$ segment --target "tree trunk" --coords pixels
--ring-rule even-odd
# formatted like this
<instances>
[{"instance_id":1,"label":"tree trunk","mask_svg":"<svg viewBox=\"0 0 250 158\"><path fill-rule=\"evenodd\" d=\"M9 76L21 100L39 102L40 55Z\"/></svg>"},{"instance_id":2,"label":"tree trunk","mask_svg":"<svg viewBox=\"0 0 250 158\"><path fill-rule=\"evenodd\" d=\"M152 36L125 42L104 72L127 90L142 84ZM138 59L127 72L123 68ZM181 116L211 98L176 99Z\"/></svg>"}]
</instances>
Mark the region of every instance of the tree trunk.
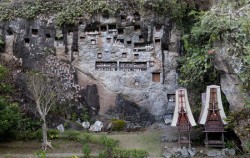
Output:
<instances>
[{"instance_id":1,"label":"tree trunk","mask_svg":"<svg viewBox=\"0 0 250 158\"><path fill-rule=\"evenodd\" d=\"M42 129L43 139L43 144L47 144L48 140L47 139L47 129L46 120L44 116L43 121Z\"/></svg>"}]
</instances>

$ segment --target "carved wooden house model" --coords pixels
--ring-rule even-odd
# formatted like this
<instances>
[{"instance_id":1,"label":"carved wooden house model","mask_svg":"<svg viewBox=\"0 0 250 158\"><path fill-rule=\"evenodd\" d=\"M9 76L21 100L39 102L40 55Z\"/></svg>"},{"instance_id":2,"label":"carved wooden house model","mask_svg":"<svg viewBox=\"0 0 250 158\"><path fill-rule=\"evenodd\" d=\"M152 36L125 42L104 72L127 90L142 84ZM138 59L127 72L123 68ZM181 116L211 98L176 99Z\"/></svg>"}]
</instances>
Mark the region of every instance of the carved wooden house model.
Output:
<instances>
[{"instance_id":1,"label":"carved wooden house model","mask_svg":"<svg viewBox=\"0 0 250 158\"><path fill-rule=\"evenodd\" d=\"M192 126L196 126L196 123L193 117L191 109L189 103L187 94L187 90L184 88L180 88L176 90L175 99L176 97L176 102L173 119L171 126L177 126L177 127L179 134L179 145L184 144L189 144L189 148L191 145L190 134L191 128ZM188 136L187 138L183 137L186 133Z\"/></svg>"}]
</instances>

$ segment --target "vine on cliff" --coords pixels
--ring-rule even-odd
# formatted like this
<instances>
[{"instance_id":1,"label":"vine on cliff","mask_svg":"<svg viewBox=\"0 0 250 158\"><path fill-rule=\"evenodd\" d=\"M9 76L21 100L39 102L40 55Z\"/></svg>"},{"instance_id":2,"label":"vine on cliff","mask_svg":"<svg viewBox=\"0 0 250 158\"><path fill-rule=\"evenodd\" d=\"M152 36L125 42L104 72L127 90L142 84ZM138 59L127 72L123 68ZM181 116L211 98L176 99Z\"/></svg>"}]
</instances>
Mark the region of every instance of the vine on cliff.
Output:
<instances>
[{"instance_id":1,"label":"vine on cliff","mask_svg":"<svg viewBox=\"0 0 250 158\"><path fill-rule=\"evenodd\" d=\"M3 0L0 4L0 21L7 20L11 20L15 18L20 18L33 19L40 15L55 15L55 18L57 26L61 26L64 24L75 24L80 18L89 19L97 13L106 13L112 15L122 13L126 14L129 12L139 12L143 11L145 12L149 11L153 11L159 15L168 15L176 21L182 21L178 19L181 19L185 13L185 9L188 5L184 2L179 2L176 0L119 0L121 1L113 0L58 0L25 0L19 1Z\"/></svg>"},{"instance_id":2,"label":"vine on cliff","mask_svg":"<svg viewBox=\"0 0 250 158\"><path fill-rule=\"evenodd\" d=\"M238 73L243 84L243 89L249 92L250 88L250 20L250 0L245 0L243 1L225 1L214 7L210 10L206 12L200 12L197 17L197 21L192 29L190 34L187 35L183 38L185 42L186 54L181 71L183 75L180 80L183 85L189 85L198 81L202 81L199 79L204 79L204 76L211 72L212 64L211 64L213 57L215 53L224 53L229 60L233 61L231 66L234 72ZM221 45L218 46L218 42L225 46L229 46L225 50L221 49Z\"/></svg>"}]
</instances>

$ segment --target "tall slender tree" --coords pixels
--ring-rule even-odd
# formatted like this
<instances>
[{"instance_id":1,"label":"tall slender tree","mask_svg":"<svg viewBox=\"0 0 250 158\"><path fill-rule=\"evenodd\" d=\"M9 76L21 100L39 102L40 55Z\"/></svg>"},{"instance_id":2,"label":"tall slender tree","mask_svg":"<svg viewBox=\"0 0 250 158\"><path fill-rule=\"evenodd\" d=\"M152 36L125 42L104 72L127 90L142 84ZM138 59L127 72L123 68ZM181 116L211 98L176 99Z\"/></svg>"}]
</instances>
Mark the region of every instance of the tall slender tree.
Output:
<instances>
[{"instance_id":1,"label":"tall slender tree","mask_svg":"<svg viewBox=\"0 0 250 158\"><path fill-rule=\"evenodd\" d=\"M46 150L48 146L52 147L50 142L48 141L47 130L47 126L46 117L51 108L51 107L55 105L58 97L56 96L60 95L61 89L60 85L56 81L54 78L50 78L40 73L29 73L27 76L27 87L29 91L31 99L33 100L36 106L36 109L39 114L39 117L42 119L43 123L42 127L43 143L43 149Z\"/></svg>"}]
</instances>

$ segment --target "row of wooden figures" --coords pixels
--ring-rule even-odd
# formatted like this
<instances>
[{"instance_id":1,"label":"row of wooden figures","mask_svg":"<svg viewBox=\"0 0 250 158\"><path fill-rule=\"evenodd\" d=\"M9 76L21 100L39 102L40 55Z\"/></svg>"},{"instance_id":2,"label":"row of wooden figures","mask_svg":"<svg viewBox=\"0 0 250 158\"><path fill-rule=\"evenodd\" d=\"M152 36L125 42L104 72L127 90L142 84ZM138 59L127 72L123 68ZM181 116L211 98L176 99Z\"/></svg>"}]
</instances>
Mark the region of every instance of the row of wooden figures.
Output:
<instances>
[{"instance_id":1,"label":"row of wooden figures","mask_svg":"<svg viewBox=\"0 0 250 158\"><path fill-rule=\"evenodd\" d=\"M225 122L226 117L222 103L221 96L220 86L215 85L207 86L206 93L205 102L202 108L198 122L199 124L204 126L205 139L204 142L207 147L225 147L224 136L225 131L224 128L226 121ZM176 97L176 103L172 122L170 126L176 126L178 130L179 134L179 145L184 144L188 144L191 148L190 131L192 126L196 126L196 122L194 119L189 103L187 94L187 90L184 88L180 88L176 90L175 99Z\"/></svg>"}]
</instances>

